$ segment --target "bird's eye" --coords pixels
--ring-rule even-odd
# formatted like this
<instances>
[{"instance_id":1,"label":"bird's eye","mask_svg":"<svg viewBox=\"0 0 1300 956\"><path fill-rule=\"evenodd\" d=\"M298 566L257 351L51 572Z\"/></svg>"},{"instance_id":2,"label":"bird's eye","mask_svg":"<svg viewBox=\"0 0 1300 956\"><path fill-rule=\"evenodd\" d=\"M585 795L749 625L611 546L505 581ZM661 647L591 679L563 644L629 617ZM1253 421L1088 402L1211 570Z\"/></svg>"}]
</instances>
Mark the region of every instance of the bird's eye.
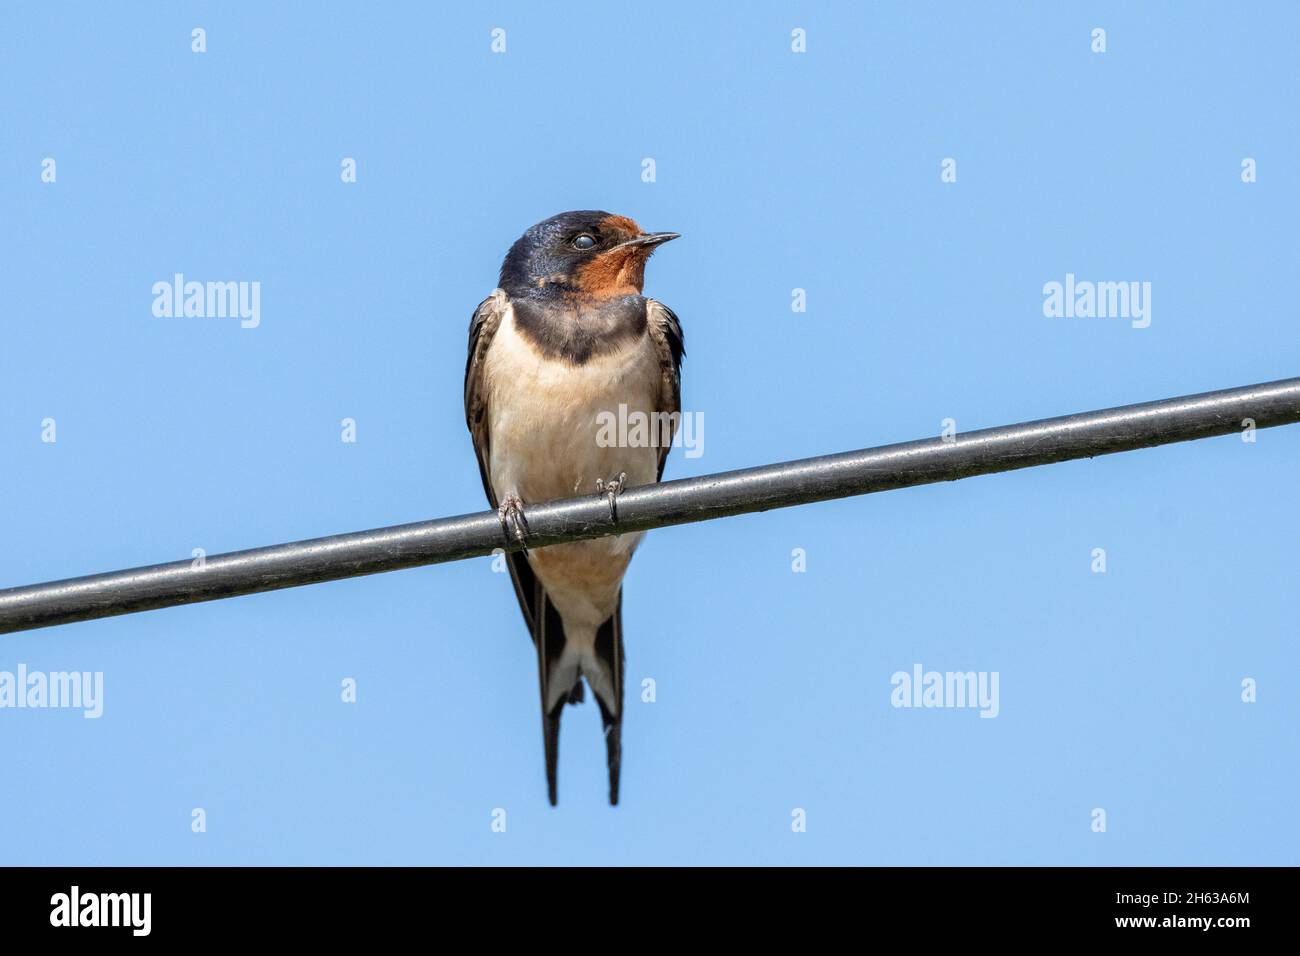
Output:
<instances>
[{"instance_id":1,"label":"bird's eye","mask_svg":"<svg viewBox=\"0 0 1300 956\"><path fill-rule=\"evenodd\" d=\"M581 234L572 240L572 245L579 250L588 250L592 248L596 245L596 241L594 237L588 234Z\"/></svg>"}]
</instances>

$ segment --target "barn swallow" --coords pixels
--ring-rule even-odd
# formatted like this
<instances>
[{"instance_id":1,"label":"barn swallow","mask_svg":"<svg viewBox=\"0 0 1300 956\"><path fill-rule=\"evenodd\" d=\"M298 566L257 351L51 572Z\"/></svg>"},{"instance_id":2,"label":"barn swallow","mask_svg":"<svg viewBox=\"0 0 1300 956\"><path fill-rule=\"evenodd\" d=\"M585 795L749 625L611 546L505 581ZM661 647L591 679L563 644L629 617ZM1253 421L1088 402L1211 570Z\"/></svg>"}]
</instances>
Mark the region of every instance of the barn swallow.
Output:
<instances>
[{"instance_id":1,"label":"barn swallow","mask_svg":"<svg viewBox=\"0 0 1300 956\"><path fill-rule=\"evenodd\" d=\"M526 546L507 556L514 589L537 654L548 798L556 805L559 725L564 704L582 701L584 678L599 706L606 742L610 804L617 805L619 793L624 669L621 611L622 581L641 534L632 533L527 550L526 504L590 493L609 500L611 520L617 521L616 500L623 489L660 481L669 445L665 440L639 447L606 447L598 440L600 413L636 412L677 425L680 409L680 367L684 352L682 330L672 309L642 295L646 261L658 246L679 236L671 232L646 233L631 219L601 211L570 211L533 225L512 245L500 269L499 287L479 305L471 318L465 384L465 412L487 497L501 518L503 532Z\"/></svg>"}]
</instances>

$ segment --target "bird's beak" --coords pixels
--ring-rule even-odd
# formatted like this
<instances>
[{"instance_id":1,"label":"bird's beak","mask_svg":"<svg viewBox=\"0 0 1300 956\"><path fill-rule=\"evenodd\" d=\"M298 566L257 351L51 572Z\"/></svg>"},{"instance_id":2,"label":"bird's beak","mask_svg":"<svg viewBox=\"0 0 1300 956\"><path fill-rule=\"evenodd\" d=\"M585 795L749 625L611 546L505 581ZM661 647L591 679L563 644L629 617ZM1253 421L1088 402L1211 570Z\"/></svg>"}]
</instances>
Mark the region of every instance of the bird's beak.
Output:
<instances>
[{"instance_id":1,"label":"bird's beak","mask_svg":"<svg viewBox=\"0 0 1300 956\"><path fill-rule=\"evenodd\" d=\"M621 244L625 246L651 248L680 237L680 233L670 232L659 232L642 234Z\"/></svg>"}]
</instances>

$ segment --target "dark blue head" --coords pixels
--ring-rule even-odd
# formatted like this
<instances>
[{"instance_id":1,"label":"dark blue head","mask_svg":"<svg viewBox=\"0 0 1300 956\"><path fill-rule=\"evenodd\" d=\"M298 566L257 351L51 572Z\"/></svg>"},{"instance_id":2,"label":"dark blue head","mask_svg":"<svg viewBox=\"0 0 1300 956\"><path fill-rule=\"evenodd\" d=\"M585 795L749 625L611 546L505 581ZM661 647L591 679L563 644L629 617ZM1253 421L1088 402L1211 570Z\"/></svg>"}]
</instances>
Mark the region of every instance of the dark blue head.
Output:
<instances>
[{"instance_id":1,"label":"dark blue head","mask_svg":"<svg viewBox=\"0 0 1300 956\"><path fill-rule=\"evenodd\" d=\"M513 244L502 265L499 286L512 297L544 297L564 295L598 298L640 293L643 285L645 262L658 245L678 237L676 233L646 233L631 219L602 211L586 210L561 213L531 227Z\"/></svg>"}]
</instances>

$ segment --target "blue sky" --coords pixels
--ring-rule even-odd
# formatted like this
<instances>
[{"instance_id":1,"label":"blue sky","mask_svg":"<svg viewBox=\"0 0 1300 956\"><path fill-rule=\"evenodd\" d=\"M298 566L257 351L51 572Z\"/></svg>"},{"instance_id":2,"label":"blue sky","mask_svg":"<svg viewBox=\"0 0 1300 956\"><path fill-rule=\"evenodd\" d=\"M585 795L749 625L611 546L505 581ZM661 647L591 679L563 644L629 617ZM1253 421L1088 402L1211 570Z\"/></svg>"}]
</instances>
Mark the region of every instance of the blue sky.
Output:
<instances>
[{"instance_id":1,"label":"blue sky","mask_svg":"<svg viewBox=\"0 0 1300 956\"><path fill-rule=\"evenodd\" d=\"M510 243L530 224L566 208L604 208L684 235L650 262L646 291L675 308L687 333L684 406L706 418L704 455L669 459L673 478L937 434L948 417L964 430L1300 374L1296 334L1298 97L1296 5L767 3L732 9L662 1L644 9L605 3L292 7L262 4L23 5L0 32L0 211L6 223L0 335L0 586L14 585L482 509L484 501L460 405L466 326ZM536 864L540 863L1253 864L1297 862L1297 428L1175 446L650 533L624 590L629 687L622 806L605 805L603 751L594 704L568 710L561 744L559 808L546 804L533 656L507 580L485 559L1 637L0 670L103 672L105 713L0 708L0 864ZM999 713L891 707L891 674L913 668L999 674ZM194 280L260 282L261 320L154 317L151 285L180 273ZM1045 318L1043 284L1078 279L1151 282L1149 328L1121 318ZM357 703L340 702L343 679L357 681ZM343 158L356 159L357 182L340 181ZM792 29L806 30L807 52L791 52Z\"/></svg>"}]
</instances>

